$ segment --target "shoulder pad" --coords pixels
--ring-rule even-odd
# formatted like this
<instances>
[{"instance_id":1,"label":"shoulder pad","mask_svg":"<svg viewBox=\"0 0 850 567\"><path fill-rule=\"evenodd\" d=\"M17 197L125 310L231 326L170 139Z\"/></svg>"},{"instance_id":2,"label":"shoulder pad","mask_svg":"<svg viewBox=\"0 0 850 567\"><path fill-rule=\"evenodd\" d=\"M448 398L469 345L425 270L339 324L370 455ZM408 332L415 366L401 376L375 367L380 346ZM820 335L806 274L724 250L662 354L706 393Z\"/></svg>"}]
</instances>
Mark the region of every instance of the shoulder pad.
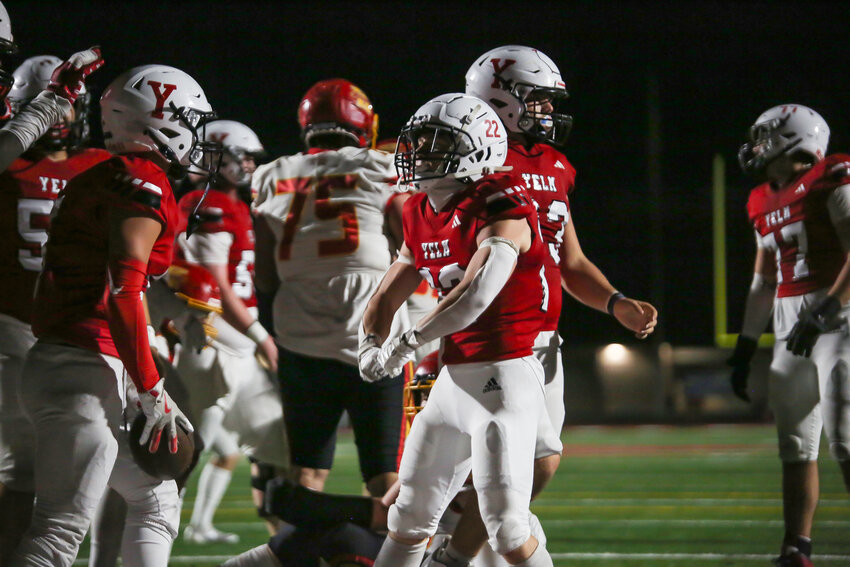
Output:
<instances>
[{"instance_id":1,"label":"shoulder pad","mask_svg":"<svg viewBox=\"0 0 850 567\"><path fill-rule=\"evenodd\" d=\"M129 174L122 167L122 170L117 170L110 181L107 183L106 190L116 194L131 201L156 210L160 210L163 191L161 188L150 182L135 177Z\"/></svg>"}]
</instances>

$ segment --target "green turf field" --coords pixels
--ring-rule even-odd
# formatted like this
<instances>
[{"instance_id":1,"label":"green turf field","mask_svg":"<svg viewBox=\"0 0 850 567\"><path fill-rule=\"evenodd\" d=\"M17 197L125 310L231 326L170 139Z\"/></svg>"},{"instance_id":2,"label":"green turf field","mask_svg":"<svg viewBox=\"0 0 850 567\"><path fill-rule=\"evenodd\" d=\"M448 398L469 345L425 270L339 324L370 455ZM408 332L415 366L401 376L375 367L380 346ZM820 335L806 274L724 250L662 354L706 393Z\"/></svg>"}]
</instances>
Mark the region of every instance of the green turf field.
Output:
<instances>
[{"instance_id":1,"label":"green turf field","mask_svg":"<svg viewBox=\"0 0 850 567\"><path fill-rule=\"evenodd\" d=\"M555 565L598 566L605 567L766 566L777 553L782 533L779 463L775 453L773 428L769 426L724 426L668 427L645 426L641 427L587 427L566 429L563 435L566 456L556 477L532 507L543 523ZM236 545L193 546L178 539L173 550L171 565L213 566L232 555L267 541L250 501L246 466L241 466L216 516L216 527L240 534L241 542ZM828 457L821 460L821 498L814 535L815 565L850 566L850 505L835 464ZM333 492L359 493L360 487L352 436L343 434L327 489ZM184 525L190 515L195 484L191 484L183 512ZM78 565L88 552L84 544Z\"/></svg>"}]
</instances>

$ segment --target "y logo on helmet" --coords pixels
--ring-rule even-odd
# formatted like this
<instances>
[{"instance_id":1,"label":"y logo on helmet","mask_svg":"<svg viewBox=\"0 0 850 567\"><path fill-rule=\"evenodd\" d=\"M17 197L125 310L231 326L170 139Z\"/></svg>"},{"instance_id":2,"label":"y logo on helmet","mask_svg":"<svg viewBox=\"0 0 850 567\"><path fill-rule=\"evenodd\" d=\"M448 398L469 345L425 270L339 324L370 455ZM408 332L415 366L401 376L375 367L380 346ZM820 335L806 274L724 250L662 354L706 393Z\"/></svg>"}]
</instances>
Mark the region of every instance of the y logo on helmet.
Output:
<instances>
[{"instance_id":1,"label":"y logo on helmet","mask_svg":"<svg viewBox=\"0 0 850 567\"><path fill-rule=\"evenodd\" d=\"M494 68L494 80L492 84L491 83L491 88L500 88L501 84L499 78L500 73L515 63L516 63L516 60L510 59L505 59L503 63L501 58L492 58L491 62Z\"/></svg>"},{"instance_id":2,"label":"y logo on helmet","mask_svg":"<svg viewBox=\"0 0 850 567\"><path fill-rule=\"evenodd\" d=\"M229 132L221 132L217 133L212 133L208 135L211 141L223 144L225 139L229 136Z\"/></svg>"},{"instance_id":3,"label":"y logo on helmet","mask_svg":"<svg viewBox=\"0 0 850 567\"><path fill-rule=\"evenodd\" d=\"M155 81L149 80L148 83L152 89L156 100L156 104L151 114L151 116L158 119L162 119L164 115L163 114L164 105L172 93L178 86L174 84L165 84Z\"/></svg>"}]
</instances>

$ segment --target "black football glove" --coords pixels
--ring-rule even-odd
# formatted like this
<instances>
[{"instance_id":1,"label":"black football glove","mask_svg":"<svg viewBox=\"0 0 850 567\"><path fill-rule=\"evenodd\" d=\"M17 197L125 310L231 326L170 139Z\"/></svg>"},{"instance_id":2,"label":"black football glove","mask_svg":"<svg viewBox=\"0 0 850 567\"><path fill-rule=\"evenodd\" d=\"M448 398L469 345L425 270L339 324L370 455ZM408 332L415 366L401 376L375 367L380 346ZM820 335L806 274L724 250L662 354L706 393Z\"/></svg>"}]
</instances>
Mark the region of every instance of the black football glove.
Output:
<instances>
[{"instance_id":1,"label":"black football glove","mask_svg":"<svg viewBox=\"0 0 850 567\"><path fill-rule=\"evenodd\" d=\"M739 335L736 344L735 349L732 355L725 363L732 367L732 372L730 377L730 381L733 392L737 397L744 401L749 402L750 400L747 390L747 385L751 361L754 356L757 349L757 340L743 335Z\"/></svg>"},{"instance_id":2,"label":"black football glove","mask_svg":"<svg viewBox=\"0 0 850 567\"><path fill-rule=\"evenodd\" d=\"M809 357L818 337L822 333L837 329L841 323L837 316L841 309L841 304L836 297L828 295L809 309L802 310L796 323L787 337L787 349L795 355Z\"/></svg>"}]
</instances>

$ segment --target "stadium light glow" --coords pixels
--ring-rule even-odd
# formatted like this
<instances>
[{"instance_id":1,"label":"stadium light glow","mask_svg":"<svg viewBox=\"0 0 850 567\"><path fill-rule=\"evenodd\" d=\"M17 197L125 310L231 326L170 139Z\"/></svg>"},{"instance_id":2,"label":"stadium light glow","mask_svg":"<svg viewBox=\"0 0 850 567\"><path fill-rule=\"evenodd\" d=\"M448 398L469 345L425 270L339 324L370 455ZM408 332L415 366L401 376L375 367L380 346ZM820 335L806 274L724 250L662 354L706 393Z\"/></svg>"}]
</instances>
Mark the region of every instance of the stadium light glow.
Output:
<instances>
[{"instance_id":1,"label":"stadium light glow","mask_svg":"<svg viewBox=\"0 0 850 567\"><path fill-rule=\"evenodd\" d=\"M603 348L600 353L600 358L603 365L619 366L628 363L632 357L632 353L623 345L618 343L612 343Z\"/></svg>"}]
</instances>

